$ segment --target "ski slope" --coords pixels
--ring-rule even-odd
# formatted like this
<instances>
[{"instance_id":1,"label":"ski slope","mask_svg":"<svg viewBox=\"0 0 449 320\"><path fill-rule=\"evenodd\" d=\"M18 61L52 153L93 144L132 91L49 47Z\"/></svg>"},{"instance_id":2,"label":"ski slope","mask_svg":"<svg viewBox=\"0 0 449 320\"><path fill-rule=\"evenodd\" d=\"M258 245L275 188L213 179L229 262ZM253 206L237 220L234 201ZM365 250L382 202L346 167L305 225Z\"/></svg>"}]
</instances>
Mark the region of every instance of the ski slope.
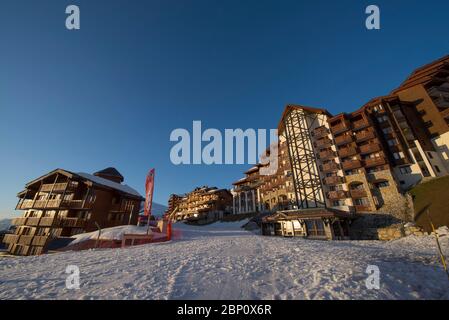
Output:
<instances>
[{"instance_id":1,"label":"ski slope","mask_svg":"<svg viewBox=\"0 0 449 320\"><path fill-rule=\"evenodd\" d=\"M121 249L101 249L77 252L68 252L34 257L0 258L0 299L224 299L228 300L249 299L449 299L449 282L439 262L434 237L410 237L386 243L375 241L331 242L265 237L239 229L243 222L231 223L219 223L202 227L174 224L178 239L168 242ZM65 289L66 270L67 265L77 265L80 270L80 290ZM377 265L380 271L380 289L367 289L365 282L368 276L366 272L368 265ZM446 233L441 239L445 254L449 257L449 237Z\"/></svg>"}]
</instances>

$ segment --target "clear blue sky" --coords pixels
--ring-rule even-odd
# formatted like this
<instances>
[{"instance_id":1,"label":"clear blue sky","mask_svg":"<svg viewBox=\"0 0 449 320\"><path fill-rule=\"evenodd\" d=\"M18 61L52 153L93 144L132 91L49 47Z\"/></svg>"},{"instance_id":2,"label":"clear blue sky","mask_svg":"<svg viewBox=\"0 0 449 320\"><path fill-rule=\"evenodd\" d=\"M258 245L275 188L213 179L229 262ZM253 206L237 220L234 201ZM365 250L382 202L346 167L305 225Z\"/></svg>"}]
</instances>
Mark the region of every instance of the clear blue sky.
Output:
<instances>
[{"instance_id":1,"label":"clear blue sky","mask_svg":"<svg viewBox=\"0 0 449 320\"><path fill-rule=\"evenodd\" d=\"M17 192L23 189L25 183L55 168L91 172L110 166L116 167L125 177L125 182L143 192L146 172L152 167L156 168L155 201L165 204L170 193L183 193L199 185L226 187L241 177L246 166L173 166L169 160L170 132L176 128L190 128L193 120L202 120L203 126L217 128L275 128L286 103L295 103L327 108L333 113L354 110L375 96L386 94L403 80L416 67L448 53L449 1L417 1L403 0L374 1L381 9L381 31L366 31L364 11L369 1L341 0L337 1L191 0L126 1L104 0L39 1L1 0L0 8L0 218L14 215ZM65 27L65 7L75 3L81 8L81 31L68 31Z\"/></svg>"}]
</instances>

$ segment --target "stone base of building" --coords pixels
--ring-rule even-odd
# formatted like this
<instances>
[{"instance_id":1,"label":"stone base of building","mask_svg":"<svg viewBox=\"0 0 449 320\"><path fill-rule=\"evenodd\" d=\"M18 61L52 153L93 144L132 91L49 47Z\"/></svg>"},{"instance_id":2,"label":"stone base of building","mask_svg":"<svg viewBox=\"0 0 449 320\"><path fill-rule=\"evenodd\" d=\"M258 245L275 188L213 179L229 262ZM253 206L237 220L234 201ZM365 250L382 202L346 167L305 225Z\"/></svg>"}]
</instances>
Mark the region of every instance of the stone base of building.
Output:
<instances>
[{"instance_id":1,"label":"stone base of building","mask_svg":"<svg viewBox=\"0 0 449 320\"><path fill-rule=\"evenodd\" d=\"M312 209L285 211L281 211L269 216L263 218L261 227L263 235L270 236L301 237L310 239L329 240L349 240L349 230L350 222L354 215L347 212L332 209L320 208L318 209Z\"/></svg>"}]
</instances>

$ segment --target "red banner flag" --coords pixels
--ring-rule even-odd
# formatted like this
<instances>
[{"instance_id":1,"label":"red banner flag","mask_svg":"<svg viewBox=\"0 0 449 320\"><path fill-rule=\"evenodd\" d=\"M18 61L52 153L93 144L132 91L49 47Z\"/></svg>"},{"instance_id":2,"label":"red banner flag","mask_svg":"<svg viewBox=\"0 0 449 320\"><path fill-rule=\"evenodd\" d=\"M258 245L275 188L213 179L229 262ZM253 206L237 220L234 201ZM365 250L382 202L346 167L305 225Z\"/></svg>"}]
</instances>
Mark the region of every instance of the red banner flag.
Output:
<instances>
[{"instance_id":1,"label":"red banner flag","mask_svg":"<svg viewBox=\"0 0 449 320\"><path fill-rule=\"evenodd\" d=\"M148 174L146 178L146 182L145 185L146 189L146 193L144 209L144 215L147 217L151 216L152 202L153 197L154 185L155 169L151 169Z\"/></svg>"}]
</instances>

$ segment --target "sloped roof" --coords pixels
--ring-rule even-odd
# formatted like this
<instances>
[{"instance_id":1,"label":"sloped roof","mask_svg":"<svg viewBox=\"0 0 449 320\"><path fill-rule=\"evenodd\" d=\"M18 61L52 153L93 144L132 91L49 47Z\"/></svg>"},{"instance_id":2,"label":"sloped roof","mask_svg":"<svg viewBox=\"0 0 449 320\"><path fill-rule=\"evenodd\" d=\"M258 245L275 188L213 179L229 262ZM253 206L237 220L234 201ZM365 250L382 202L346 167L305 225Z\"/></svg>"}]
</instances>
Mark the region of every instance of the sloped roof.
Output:
<instances>
[{"instance_id":1,"label":"sloped roof","mask_svg":"<svg viewBox=\"0 0 449 320\"><path fill-rule=\"evenodd\" d=\"M107 176L116 177L120 178L123 182L124 178L117 169L116 169L112 167L109 167L102 170L98 171L93 174L94 176L103 175Z\"/></svg>"},{"instance_id":2,"label":"sloped roof","mask_svg":"<svg viewBox=\"0 0 449 320\"><path fill-rule=\"evenodd\" d=\"M89 181L94 184L103 187L116 190L122 193L126 194L135 198L137 197L143 199L139 192L129 186L125 184L121 184L101 177L86 173L81 172L75 173L68 170L62 169L56 169L26 184L26 188L42 180L55 174L61 174L67 176L71 178L76 178ZM18 194L18 195L22 195L23 191Z\"/></svg>"}]
</instances>

